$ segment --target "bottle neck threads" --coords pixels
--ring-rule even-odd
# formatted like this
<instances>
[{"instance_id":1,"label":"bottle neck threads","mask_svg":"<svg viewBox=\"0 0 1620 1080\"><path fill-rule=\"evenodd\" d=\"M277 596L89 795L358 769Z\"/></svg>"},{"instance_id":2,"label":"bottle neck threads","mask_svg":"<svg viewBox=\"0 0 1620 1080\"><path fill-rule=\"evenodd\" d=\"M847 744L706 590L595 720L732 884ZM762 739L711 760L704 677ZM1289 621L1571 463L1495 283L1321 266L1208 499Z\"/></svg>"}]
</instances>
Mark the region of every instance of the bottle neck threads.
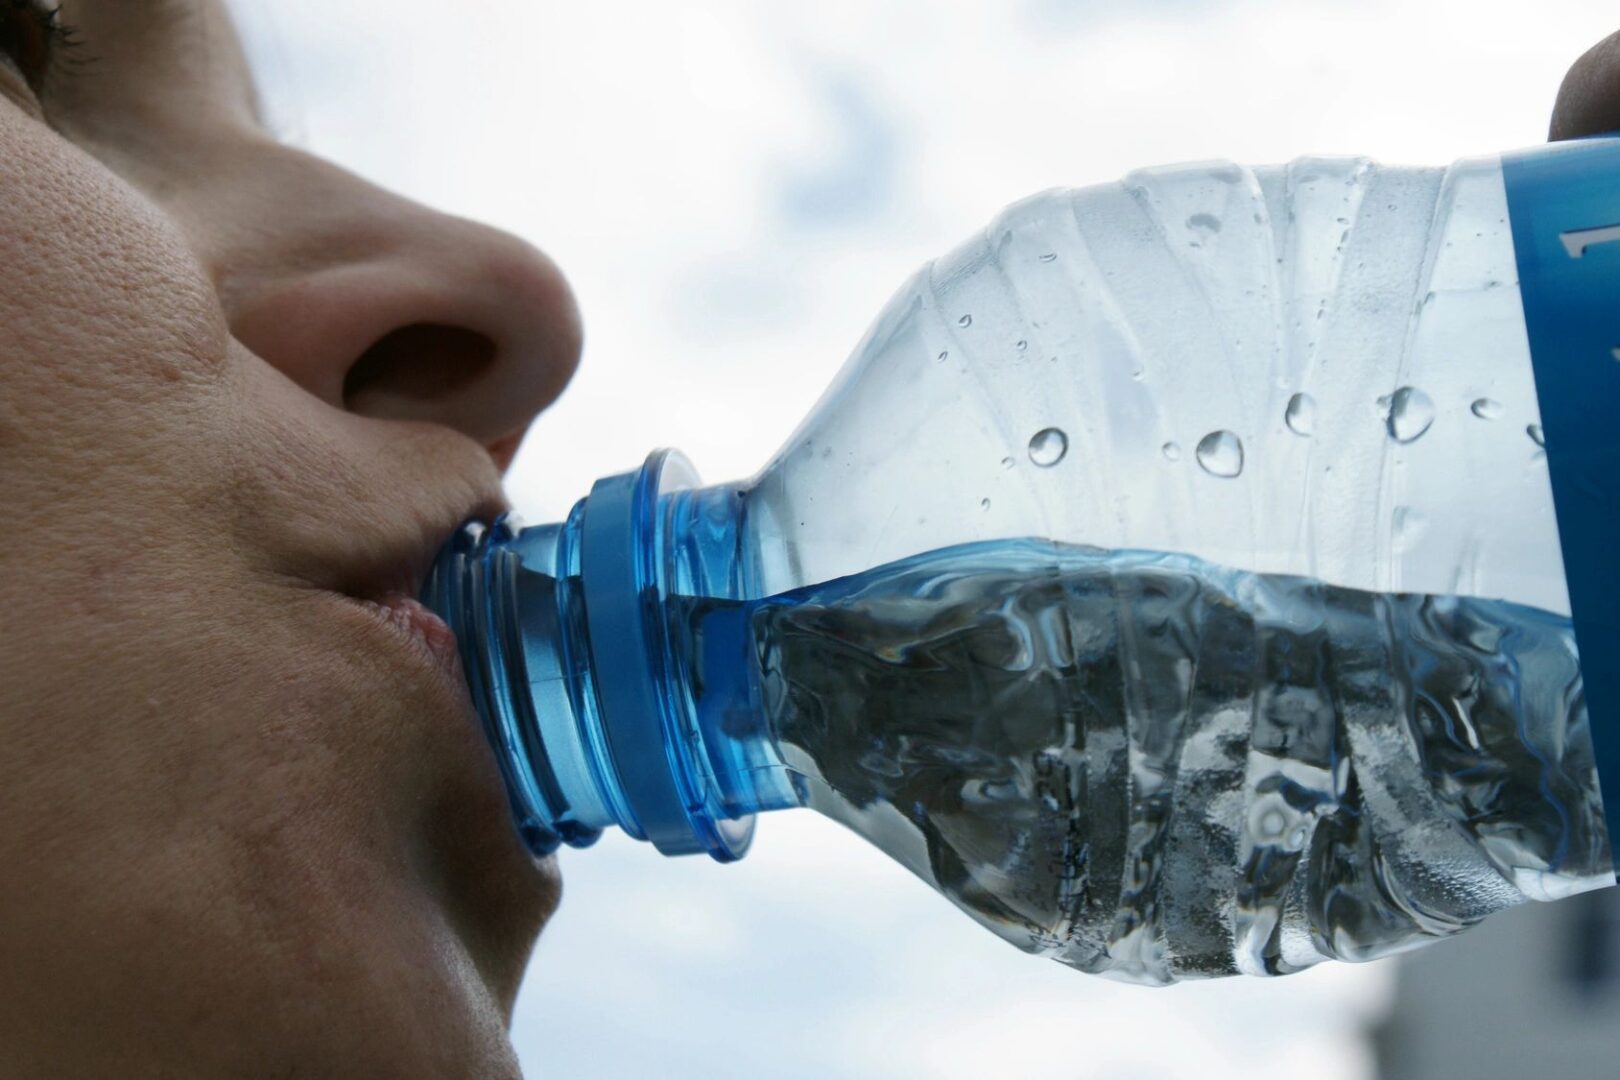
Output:
<instances>
[{"instance_id":1,"label":"bottle neck threads","mask_svg":"<svg viewBox=\"0 0 1620 1080\"><path fill-rule=\"evenodd\" d=\"M695 472L677 452L657 451L639 471L601 479L561 523L524 528L513 515L465 524L441 553L425 586L423 599L455 632L470 694L500 767L519 832L533 853L542 857L563 844L586 847L613 825L671 855L705 851L721 862L741 858L751 841L756 812L801 804L799 789L778 752L755 692L742 519L747 493L734 484L699 488Z\"/></svg>"}]
</instances>

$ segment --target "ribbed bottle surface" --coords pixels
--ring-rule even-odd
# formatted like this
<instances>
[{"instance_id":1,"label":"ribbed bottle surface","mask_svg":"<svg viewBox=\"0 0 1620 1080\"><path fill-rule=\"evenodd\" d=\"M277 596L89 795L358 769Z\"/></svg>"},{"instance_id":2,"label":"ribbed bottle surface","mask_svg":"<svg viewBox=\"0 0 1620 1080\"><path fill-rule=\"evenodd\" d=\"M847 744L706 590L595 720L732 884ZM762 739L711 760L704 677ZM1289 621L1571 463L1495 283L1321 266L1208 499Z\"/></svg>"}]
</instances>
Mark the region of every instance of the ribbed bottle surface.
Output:
<instances>
[{"instance_id":1,"label":"ribbed bottle surface","mask_svg":"<svg viewBox=\"0 0 1620 1080\"><path fill-rule=\"evenodd\" d=\"M1499 159L1461 161L1448 169L1379 167L1364 159L1310 159L1254 170L1222 161L1142 170L1112 184L1043 193L1011 206L977 237L920 271L887 306L825 399L761 475L751 499L751 547L763 553L759 585L765 593L809 584L949 544L1032 535L1096 546L1183 552L1226 567L1309 576L1355 589L1483 595L1569 613Z\"/></svg>"},{"instance_id":2,"label":"ribbed bottle surface","mask_svg":"<svg viewBox=\"0 0 1620 1080\"><path fill-rule=\"evenodd\" d=\"M1501 906L1604 884L1609 868L1500 160L1489 156L1440 169L1380 167L1364 159L1305 159L1266 169L1215 161L1136 171L1114 184L1042 193L1009 207L978 236L921 270L889 303L819 406L754 482L742 531L753 564L757 676L785 756L811 778L811 804L857 828L1009 940L1087 969L1150 982L1236 971L1283 973L1331 956L1364 959L1456 931ZM1142 577L1140 560L1166 559L1178 574ZM1266 841L1267 806L1284 826Z\"/></svg>"}]
</instances>

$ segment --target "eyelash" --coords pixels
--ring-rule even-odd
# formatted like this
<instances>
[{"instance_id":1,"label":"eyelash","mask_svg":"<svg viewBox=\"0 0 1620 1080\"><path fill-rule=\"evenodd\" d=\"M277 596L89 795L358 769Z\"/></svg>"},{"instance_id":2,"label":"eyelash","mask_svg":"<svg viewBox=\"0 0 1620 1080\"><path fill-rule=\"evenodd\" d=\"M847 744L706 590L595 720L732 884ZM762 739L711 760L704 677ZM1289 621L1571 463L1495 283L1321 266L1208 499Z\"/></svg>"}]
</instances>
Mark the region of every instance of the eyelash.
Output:
<instances>
[{"instance_id":1,"label":"eyelash","mask_svg":"<svg viewBox=\"0 0 1620 1080\"><path fill-rule=\"evenodd\" d=\"M0 0L0 49L21 73L32 91L37 94L42 88L48 76L62 69L70 51L81 43L76 29L60 21L60 5L41 0Z\"/></svg>"}]
</instances>

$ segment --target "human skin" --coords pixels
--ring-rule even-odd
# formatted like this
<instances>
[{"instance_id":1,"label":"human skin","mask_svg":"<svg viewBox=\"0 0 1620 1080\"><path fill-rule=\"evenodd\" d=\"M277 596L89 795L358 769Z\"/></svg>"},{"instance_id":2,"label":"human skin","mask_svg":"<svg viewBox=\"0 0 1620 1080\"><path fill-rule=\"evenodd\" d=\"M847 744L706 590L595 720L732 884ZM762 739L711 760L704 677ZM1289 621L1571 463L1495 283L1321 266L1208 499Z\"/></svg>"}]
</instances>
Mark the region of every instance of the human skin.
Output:
<instances>
[{"instance_id":1,"label":"human skin","mask_svg":"<svg viewBox=\"0 0 1620 1080\"><path fill-rule=\"evenodd\" d=\"M1581 56L1566 75L1558 92L1549 131L1549 139L1555 141L1620 131L1620 31L1604 39Z\"/></svg>"},{"instance_id":2,"label":"human skin","mask_svg":"<svg viewBox=\"0 0 1620 1080\"><path fill-rule=\"evenodd\" d=\"M83 42L42 64L47 42L27 0L0 0L0 170L0 869L0 1076L516 1076L506 1025L530 949L560 892L553 861L531 861L512 830L494 763L469 712L447 631L394 596L413 595L430 556L459 520L501 508L500 471L529 422L563 387L578 360L580 325L567 284L546 257L513 237L409 203L269 137L256 120L251 83L226 15L215 0L67 0L59 15Z\"/></svg>"},{"instance_id":3,"label":"human skin","mask_svg":"<svg viewBox=\"0 0 1620 1080\"><path fill-rule=\"evenodd\" d=\"M544 256L508 236L417 207L270 138L256 122L251 84L224 14L213 0L66 0L60 17L83 41L44 75L25 53L0 65L0 777L0 1076L514 1076L506 1029L530 947L559 895L554 863L530 861L518 842L440 629L389 596L412 593L429 557L456 522L500 507L499 473L527 424L563 387L577 359L580 326L565 283ZM1582 56L1559 93L1555 138L1620 128L1620 34ZM38 43L15 28L25 0L0 0L0 44Z\"/></svg>"}]
</instances>

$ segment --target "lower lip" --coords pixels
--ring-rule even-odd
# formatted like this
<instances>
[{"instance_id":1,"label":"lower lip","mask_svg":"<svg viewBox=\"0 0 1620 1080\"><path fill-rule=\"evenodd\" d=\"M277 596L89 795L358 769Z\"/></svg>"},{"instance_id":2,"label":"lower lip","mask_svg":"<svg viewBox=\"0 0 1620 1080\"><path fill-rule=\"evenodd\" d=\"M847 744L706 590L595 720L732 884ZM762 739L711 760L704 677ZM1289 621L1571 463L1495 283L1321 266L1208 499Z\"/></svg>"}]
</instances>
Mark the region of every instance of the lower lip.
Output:
<instances>
[{"instance_id":1,"label":"lower lip","mask_svg":"<svg viewBox=\"0 0 1620 1080\"><path fill-rule=\"evenodd\" d=\"M459 661L456 638L444 620L417 600L404 594L393 594L374 601L365 602L396 628L413 638L429 651L440 666L452 672L459 678Z\"/></svg>"}]
</instances>

